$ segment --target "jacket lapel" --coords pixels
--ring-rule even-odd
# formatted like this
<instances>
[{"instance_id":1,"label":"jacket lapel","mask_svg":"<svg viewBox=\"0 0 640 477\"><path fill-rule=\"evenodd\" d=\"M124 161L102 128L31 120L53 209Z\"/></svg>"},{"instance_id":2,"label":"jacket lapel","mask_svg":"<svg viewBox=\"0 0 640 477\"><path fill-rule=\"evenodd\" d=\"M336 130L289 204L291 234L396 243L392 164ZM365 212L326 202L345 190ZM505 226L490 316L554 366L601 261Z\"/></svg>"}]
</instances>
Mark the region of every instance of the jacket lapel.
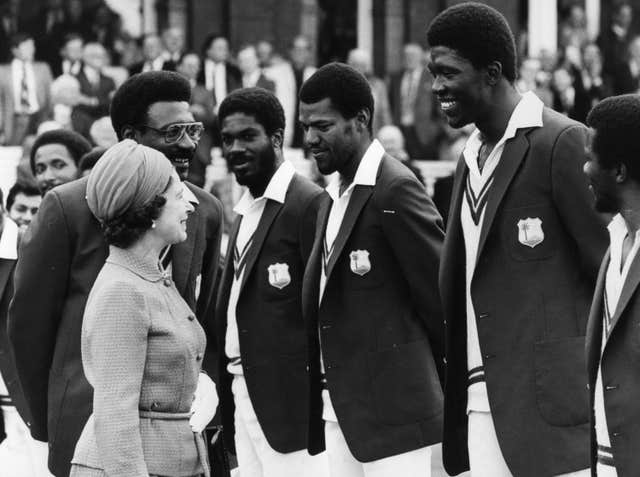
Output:
<instances>
[{"instance_id":1,"label":"jacket lapel","mask_svg":"<svg viewBox=\"0 0 640 477\"><path fill-rule=\"evenodd\" d=\"M254 235L253 241L248 251L246 267L243 276L240 290L241 292L249 275L250 275L271 226L275 218L283 206L283 204L273 200L268 199Z\"/></svg>"},{"instance_id":2,"label":"jacket lapel","mask_svg":"<svg viewBox=\"0 0 640 477\"><path fill-rule=\"evenodd\" d=\"M524 129L517 132L515 137L507 141L501 156L500 162L496 168L494 181L489 192L489 198L486 207L476 258L476 264L480 257L487 237L500 204L509 186L528 150L529 146L529 142L526 136L528 130Z\"/></svg>"},{"instance_id":3,"label":"jacket lapel","mask_svg":"<svg viewBox=\"0 0 640 477\"><path fill-rule=\"evenodd\" d=\"M195 250L198 229L201 217L197 210L190 215L187 221L187 239L183 242L177 244L173 246L171 262L172 264L172 273L173 279L179 292L183 297L187 287L189 276L189 272Z\"/></svg>"},{"instance_id":4,"label":"jacket lapel","mask_svg":"<svg viewBox=\"0 0 640 477\"><path fill-rule=\"evenodd\" d=\"M5 291L15 265L16 261L11 259L0 259L0 299Z\"/></svg>"},{"instance_id":5,"label":"jacket lapel","mask_svg":"<svg viewBox=\"0 0 640 477\"><path fill-rule=\"evenodd\" d=\"M326 193L324 199L318 210L316 232L314 240L314 244L310 253L304 275L302 300L303 304L303 316L310 317L310 311L318 308L319 301L318 297L319 291L320 269L325 231L332 203L330 196Z\"/></svg>"},{"instance_id":6,"label":"jacket lapel","mask_svg":"<svg viewBox=\"0 0 640 477\"><path fill-rule=\"evenodd\" d=\"M333 249L327 265L326 280L328 281L338 258L341 254L347 240L351 233L356 221L360 214L364 206L373 192L373 186L356 185L353 191L337 236L334 242Z\"/></svg>"},{"instance_id":7,"label":"jacket lapel","mask_svg":"<svg viewBox=\"0 0 640 477\"><path fill-rule=\"evenodd\" d=\"M621 294L616 307L615 312L612 317L611 327L607 338L607 342L627 305L638 287L640 283L640 255L635 255L629 269L628 274L622 288Z\"/></svg>"},{"instance_id":8,"label":"jacket lapel","mask_svg":"<svg viewBox=\"0 0 640 477\"><path fill-rule=\"evenodd\" d=\"M587 363L590 383L595 383L597 371L597 364L600 360L600 356L602 343L603 317L603 296L606 279L606 272L610 259L610 251L608 250L603 259L596 283L596 285L587 325L586 338L586 349Z\"/></svg>"}]
</instances>

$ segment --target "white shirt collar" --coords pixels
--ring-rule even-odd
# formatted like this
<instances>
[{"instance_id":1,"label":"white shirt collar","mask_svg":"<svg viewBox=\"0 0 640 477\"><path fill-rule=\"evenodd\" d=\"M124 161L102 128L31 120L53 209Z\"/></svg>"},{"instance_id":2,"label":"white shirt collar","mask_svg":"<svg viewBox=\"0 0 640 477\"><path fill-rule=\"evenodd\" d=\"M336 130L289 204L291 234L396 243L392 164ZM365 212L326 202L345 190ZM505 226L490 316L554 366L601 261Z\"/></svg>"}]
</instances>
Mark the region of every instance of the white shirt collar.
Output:
<instances>
[{"instance_id":1,"label":"white shirt collar","mask_svg":"<svg viewBox=\"0 0 640 477\"><path fill-rule=\"evenodd\" d=\"M356 171L353 182L348 187L345 192L350 192L356 185L375 186L378 171L380 163L385 153L384 148L378 140L374 139L367 149ZM340 175L336 174L325 189L335 202L339 197Z\"/></svg>"},{"instance_id":2,"label":"white shirt collar","mask_svg":"<svg viewBox=\"0 0 640 477\"><path fill-rule=\"evenodd\" d=\"M246 215L254 203L263 200L270 199L280 203L284 203L290 183L296 172L294 167L289 161L284 160L273 175L261 197L254 198L247 188L243 195L233 210L240 215Z\"/></svg>"},{"instance_id":3,"label":"white shirt collar","mask_svg":"<svg viewBox=\"0 0 640 477\"><path fill-rule=\"evenodd\" d=\"M543 122L542 117L544 104L531 90L521 95L523 96L514 109L508 123L503 136L496 145L496 148L503 143L515 136L518 129L534 127L543 127ZM477 155L482 143L480 136L480 131L476 128L470 136L464 151L465 160L468 166L470 161L477 161Z\"/></svg>"},{"instance_id":4,"label":"white shirt collar","mask_svg":"<svg viewBox=\"0 0 640 477\"><path fill-rule=\"evenodd\" d=\"M607 228L609 232L611 244L618 240L624 240L628 233L628 230L624 219L621 214L617 213L612 219ZM636 233L635 240L640 239L640 229Z\"/></svg>"},{"instance_id":5,"label":"white shirt collar","mask_svg":"<svg viewBox=\"0 0 640 477\"><path fill-rule=\"evenodd\" d=\"M185 183L183 181L183 194L184 196L188 201L189 202L193 204L199 204L199 200L197 198Z\"/></svg>"},{"instance_id":6,"label":"white shirt collar","mask_svg":"<svg viewBox=\"0 0 640 477\"><path fill-rule=\"evenodd\" d=\"M13 260L17 260L17 245L19 230L17 224L7 217L5 216L2 218L3 222L3 226L2 233L0 237L0 258Z\"/></svg>"}]
</instances>

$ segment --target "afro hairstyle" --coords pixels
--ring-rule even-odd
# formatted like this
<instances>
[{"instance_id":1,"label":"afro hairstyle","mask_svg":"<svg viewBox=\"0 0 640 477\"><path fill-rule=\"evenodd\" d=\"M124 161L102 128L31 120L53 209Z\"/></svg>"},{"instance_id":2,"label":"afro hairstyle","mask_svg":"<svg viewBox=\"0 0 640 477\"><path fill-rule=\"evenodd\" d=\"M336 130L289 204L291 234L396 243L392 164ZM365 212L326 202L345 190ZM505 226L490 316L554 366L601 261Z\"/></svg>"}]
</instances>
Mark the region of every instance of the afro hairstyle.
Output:
<instances>
[{"instance_id":1,"label":"afro hairstyle","mask_svg":"<svg viewBox=\"0 0 640 477\"><path fill-rule=\"evenodd\" d=\"M78 133L67 129L55 129L40 134L36 139L30 151L30 164L32 173L35 175L35 157L38 149L44 145L53 144L61 144L68 150L76 165L78 165L80 158L90 150L92 146L88 140Z\"/></svg>"},{"instance_id":2,"label":"afro hairstyle","mask_svg":"<svg viewBox=\"0 0 640 477\"><path fill-rule=\"evenodd\" d=\"M278 130L284 130L285 126L285 118L283 109L279 101L274 94L265 89L257 87L239 89L232 92L224 99L220 105L218 112L218 117L220 124L227 117L235 113L243 113L249 116L253 116L259 124L263 126L267 135L271 135Z\"/></svg>"},{"instance_id":3,"label":"afro hairstyle","mask_svg":"<svg viewBox=\"0 0 640 477\"><path fill-rule=\"evenodd\" d=\"M605 168L612 168L621 162L625 165L631 178L640 182L640 143L637 139L640 135L640 95L634 94L626 94L606 98L599 102L589 113L587 117L587 125L595 130L592 147L600 162Z\"/></svg>"},{"instance_id":4,"label":"afro hairstyle","mask_svg":"<svg viewBox=\"0 0 640 477\"><path fill-rule=\"evenodd\" d=\"M502 74L511 84L516 80L517 58L514 36L504 16L493 8L484 4L473 2L466 2L448 8L435 17L428 28L427 35L428 42L431 47L442 46L455 50L473 64L476 69L487 66L493 61L499 61L502 66Z\"/></svg>"},{"instance_id":5,"label":"afro hairstyle","mask_svg":"<svg viewBox=\"0 0 640 477\"><path fill-rule=\"evenodd\" d=\"M372 134L372 121L374 110L374 101L370 85L362 74L350 66L344 63L332 62L320 68L302 84L299 94L299 100L307 104L312 104L329 98L333 107L346 119L351 119L364 109L368 109L370 116L367 130Z\"/></svg>"},{"instance_id":6,"label":"afro hairstyle","mask_svg":"<svg viewBox=\"0 0 640 477\"><path fill-rule=\"evenodd\" d=\"M189 102L191 95L191 87L189 81L178 73L170 71L150 71L133 75L124 82L116 91L111 102L110 115L113 128L119 141L123 139L123 130L125 126L135 127L146 123L148 111L151 105L158 102Z\"/></svg>"}]
</instances>

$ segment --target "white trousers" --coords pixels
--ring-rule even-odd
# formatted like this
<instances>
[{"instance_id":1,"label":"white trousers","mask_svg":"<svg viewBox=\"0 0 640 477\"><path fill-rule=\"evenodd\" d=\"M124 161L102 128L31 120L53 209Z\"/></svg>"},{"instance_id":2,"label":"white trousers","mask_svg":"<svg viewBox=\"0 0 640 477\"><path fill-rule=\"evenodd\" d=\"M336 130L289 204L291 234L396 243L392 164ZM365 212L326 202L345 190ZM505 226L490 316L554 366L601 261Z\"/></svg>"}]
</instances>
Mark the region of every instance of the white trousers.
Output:
<instances>
[{"instance_id":1,"label":"white trousers","mask_svg":"<svg viewBox=\"0 0 640 477\"><path fill-rule=\"evenodd\" d=\"M505 461L499 445L491 413L487 412L470 411L468 417L468 448L471 477L513 477ZM560 475L556 477L590 477L590 468L578 471Z\"/></svg>"},{"instance_id":2,"label":"white trousers","mask_svg":"<svg viewBox=\"0 0 640 477\"><path fill-rule=\"evenodd\" d=\"M250 400L244 376L234 376L232 385L235 407L234 421L235 425L235 442L239 473L240 477L329 477L325 453L310 457L306 449L289 453L280 453L271 448L261 428Z\"/></svg>"},{"instance_id":3,"label":"white trousers","mask_svg":"<svg viewBox=\"0 0 640 477\"><path fill-rule=\"evenodd\" d=\"M326 452L328 456L330 473L330 477L431 477L431 448L427 447L366 463L358 462L350 451L338 423L334 421L325 421Z\"/></svg>"}]
</instances>

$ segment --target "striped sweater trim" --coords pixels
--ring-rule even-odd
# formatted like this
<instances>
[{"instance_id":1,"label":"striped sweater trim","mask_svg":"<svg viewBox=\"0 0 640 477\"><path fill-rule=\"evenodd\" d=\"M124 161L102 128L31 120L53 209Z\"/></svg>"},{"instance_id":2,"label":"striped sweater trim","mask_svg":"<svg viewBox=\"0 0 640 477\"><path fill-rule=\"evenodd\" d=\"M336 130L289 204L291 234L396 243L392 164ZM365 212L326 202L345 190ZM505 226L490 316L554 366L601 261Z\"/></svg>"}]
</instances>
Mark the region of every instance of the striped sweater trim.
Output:
<instances>
[{"instance_id":1,"label":"striped sweater trim","mask_svg":"<svg viewBox=\"0 0 640 477\"><path fill-rule=\"evenodd\" d=\"M598 444L597 449L597 460L600 464L612 467L615 467L614 462L612 451L612 448L610 447Z\"/></svg>"},{"instance_id":2,"label":"striped sweater trim","mask_svg":"<svg viewBox=\"0 0 640 477\"><path fill-rule=\"evenodd\" d=\"M484 366L478 366L473 368L468 371L468 378L467 385L468 387L474 384L481 382L485 382Z\"/></svg>"}]
</instances>

